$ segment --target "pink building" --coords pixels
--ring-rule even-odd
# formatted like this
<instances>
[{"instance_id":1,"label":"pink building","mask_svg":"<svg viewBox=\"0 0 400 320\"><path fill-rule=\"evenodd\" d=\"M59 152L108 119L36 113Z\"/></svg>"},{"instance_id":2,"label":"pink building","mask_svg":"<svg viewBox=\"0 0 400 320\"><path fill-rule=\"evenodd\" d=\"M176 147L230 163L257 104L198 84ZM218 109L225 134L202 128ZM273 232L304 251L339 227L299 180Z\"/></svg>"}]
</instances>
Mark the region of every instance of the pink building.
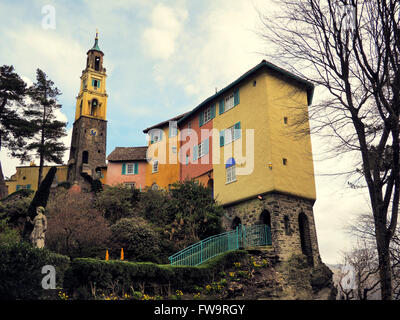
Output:
<instances>
[{"instance_id":1,"label":"pink building","mask_svg":"<svg viewBox=\"0 0 400 320\"><path fill-rule=\"evenodd\" d=\"M109 185L124 184L128 187L141 189L145 187L146 183L146 167L148 164L146 160L147 147L116 147L108 157L106 184Z\"/></svg>"}]
</instances>

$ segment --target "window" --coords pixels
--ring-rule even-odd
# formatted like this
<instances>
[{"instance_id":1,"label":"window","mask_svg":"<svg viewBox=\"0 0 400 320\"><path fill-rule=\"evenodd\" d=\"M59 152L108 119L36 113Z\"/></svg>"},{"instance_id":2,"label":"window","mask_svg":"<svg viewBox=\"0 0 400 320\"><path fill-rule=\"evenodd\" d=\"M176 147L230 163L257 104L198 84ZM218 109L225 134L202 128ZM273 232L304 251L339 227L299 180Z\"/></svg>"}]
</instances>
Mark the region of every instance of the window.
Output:
<instances>
[{"instance_id":1,"label":"window","mask_svg":"<svg viewBox=\"0 0 400 320\"><path fill-rule=\"evenodd\" d=\"M193 147L193 159L194 161L200 158L209 153L209 139L211 138L208 138L198 145Z\"/></svg>"},{"instance_id":2,"label":"window","mask_svg":"<svg viewBox=\"0 0 400 320\"><path fill-rule=\"evenodd\" d=\"M91 106L91 116L95 116L97 115L98 105L98 100L96 99L92 99Z\"/></svg>"},{"instance_id":3,"label":"window","mask_svg":"<svg viewBox=\"0 0 400 320\"><path fill-rule=\"evenodd\" d=\"M225 98L225 111L227 111L233 108L234 106L234 95L233 94L229 95L229 96Z\"/></svg>"},{"instance_id":4,"label":"window","mask_svg":"<svg viewBox=\"0 0 400 320\"><path fill-rule=\"evenodd\" d=\"M100 80L96 79L92 79L92 85L95 89L100 88Z\"/></svg>"},{"instance_id":5,"label":"window","mask_svg":"<svg viewBox=\"0 0 400 320\"><path fill-rule=\"evenodd\" d=\"M286 235L290 235L291 234L290 229L289 218L286 214L284 217L284 225L285 233Z\"/></svg>"},{"instance_id":6,"label":"window","mask_svg":"<svg viewBox=\"0 0 400 320\"><path fill-rule=\"evenodd\" d=\"M236 181L236 164L234 158L229 158L227 162L226 163L226 183L230 183Z\"/></svg>"},{"instance_id":7,"label":"window","mask_svg":"<svg viewBox=\"0 0 400 320\"><path fill-rule=\"evenodd\" d=\"M286 117L284 117L284 124L288 124L288 118Z\"/></svg>"},{"instance_id":8,"label":"window","mask_svg":"<svg viewBox=\"0 0 400 320\"><path fill-rule=\"evenodd\" d=\"M240 103L239 93L239 89L237 89L231 94L224 98L219 101L219 114L221 114L231 109Z\"/></svg>"},{"instance_id":9,"label":"window","mask_svg":"<svg viewBox=\"0 0 400 320\"><path fill-rule=\"evenodd\" d=\"M84 164L88 164L89 156L88 151L83 151L82 156L82 163Z\"/></svg>"},{"instance_id":10,"label":"window","mask_svg":"<svg viewBox=\"0 0 400 320\"><path fill-rule=\"evenodd\" d=\"M158 171L158 160L154 160L153 163L152 169L152 173L157 173Z\"/></svg>"},{"instance_id":11,"label":"window","mask_svg":"<svg viewBox=\"0 0 400 320\"><path fill-rule=\"evenodd\" d=\"M189 156L187 153L186 158L186 165L189 165Z\"/></svg>"},{"instance_id":12,"label":"window","mask_svg":"<svg viewBox=\"0 0 400 320\"><path fill-rule=\"evenodd\" d=\"M282 160L284 166L288 165L287 164L287 160L288 159L284 158Z\"/></svg>"},{"instance_id":13,"label":"window","mask_svg":"<svg viewBox=\"0 0 400 320\"><path fill-rule=\"evenodd\" d=\"M159 129L153 129L152 131L151 129L150 136L151 144L156 143L162 140L162 131Z\"/></svg>"},{"instance_id":14,"label":"window","mask_svg":"<svg viewBox=\"0 0 400 320\"><path fill-rule=\"evenodd\" d=\"M187 126L187 134L190 135L191 133L191 122L189 122Z\"/></svg>"},{"instance_id":15,"label":"window","mask_svg":"<svg viewBox=\"0 0 400 320\"><path fill-rule=\"evenodd\" d=\"M255 79L253 82L253 88L254 86L255 88L257 83Z\"/></svg>"},{"instance_id":16,"label":"window","mask_svg":"<svg viewBox=\"0 0 400 320\"><path fill-rule=\"evenodd\" d=\"M241 123L239 122L233 126L221 131L220 134L220 145L221 147L230 143L240 138L241 136Z\"/></svg>"},{"instance_id":17,"label":"window","mask_svg":"<svg viewBox=\"0 0 400 320\"><path fill-rule=\"evenodd\" d=\"M178 132L177 123L176 121L170 121L169 124L169 137L173 137L177 136Z\"/></svg>"},{"instance_id":18,"label":"window","mask_svg":"<svg viewBox=\"0 0 400 320\"><path fill-rule=\"evenodd\" d=\"M124 183L124 186L129 189L134 189L135 187L135 183L133 182L126 182L128 183Z\"/></svg>"},{"instance_id":19,"label":"window","mask_svg":"<svg viewBox=\"0 0 400 320\"><path fill-rule=\"evenodd\" d=\"M226 169L226 183L230 183L236 181L236 166L234 165Z\"/></svg>"},{"instance_id":20,"label":"window","mask_svg":"<svg viewBox=\"0 0 400 320\"><path fill-rule=\"evenodd\" d=\"M212 112L211 107L208 107L204 112L204 123L205 123L211 120L212 116Z\"/></svg>"},{"instance_id":21,"label":"window","mask_svg":"<svg viewBox=\"0 0 400 320\"><path fill-rule=\"evenodd\" d=\"M138 174L138 163L136 162L134 163L123 163L122 166L122 175L129 175Z\"/></svg>"},{"instance_id":22,"label":"window","mask_svg":"<svg viewBox=\"0 0 400 320\"><path fill-rule=\"evenodd\" d=\"M172 146L172 153L176 154L177 152L177 147L176 146Z\"/></svg>"},{"instance_id":23,"label":"window","mask_svg":"<svg viewBox=\"0 0 400 320\"><path fill-rule=\"evenodd\" d=\"M99 71L100 67L100 57L96 56L95 59L95 70L98 71Z\"/></svg>"}]
</instances>

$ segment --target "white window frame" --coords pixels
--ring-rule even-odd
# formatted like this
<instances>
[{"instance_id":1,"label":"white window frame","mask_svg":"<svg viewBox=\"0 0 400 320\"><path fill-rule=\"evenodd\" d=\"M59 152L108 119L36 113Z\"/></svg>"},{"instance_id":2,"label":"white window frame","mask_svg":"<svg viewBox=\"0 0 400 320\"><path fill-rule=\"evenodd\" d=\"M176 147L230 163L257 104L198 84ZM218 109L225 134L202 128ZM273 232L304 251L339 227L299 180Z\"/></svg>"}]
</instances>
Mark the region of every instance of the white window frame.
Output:
<instances>
[{"instance_id":1,"label":"white window frame","mask_svg":"<svg viewBox=\"0 0 400 320\"><path fill-rule=\"evenodd\" d=\"M134 167L135 167L134 163L127 163L126 166L126 174L129 175L133 175L134 173ZM131 171L130 169L131 167Z\"/></svg>"},{"instance_id":2,"label":"white window frame","mask_svg":"<svg viewBox=\"0 0 400 320\"><path fill-rule=\"evenodd\" d=\"M224 145L227 145L231 143L236 139L234 139L235 131L234 133L235 127L234 125L225 130L224 134L225 138L224 136L225 142L224 140Z\"/></svg>"},{"instance_id":3,"label":"white window frame","mask_svg":"<svg viewBox=\"0 0 400 320\"><path fill-rule=\"evenodd\" d=\"M172 146L171 149L172 153L175 154L177 153L177 146Z\"/></svg>"},{"instance_id":4,"label":"white window frame","mask_svg":"<svg viewBox=\"0 0 400 320\"><path fill-rule=\"evenodd\" d=\"M212 110L211 106L209 107L204 110L203 117L203 124L207 123L208 122L212 119Z\"/></svg>"},{"instance_id":5,"label":"white window frame","mask_svg":"<svg viewBox=\"0 0 400 320\"><path fill-rule=\"evenodd\" d=\"M231 167L226 168L226 184L228 184L236 181L236 165L229 166Z\"/></svg>"},{"instance_id":6,"label":"white window frame","mask_svg":"<svg viewBox=\"0 0 400 320\"><path fill-rule=\"evenodd\" d=\"M235 106L234 103L234 95L233 93L231 94L226 97L225 96L225 101L224 112L225 112L231 109Z\"/></svg>"},{"instance_id":7,"label":"white window frame","mask_svg":"<svg viewBox=\"0 0 400 320\"><path fill-rule=\"evenodd\" d=\"M158 171L158 160L154 160L152 166L152 173L157 173Z\"/></svg>"},{"instance_id":8,"label":"white window frame","mask_svg":"<svg viewBox=\"0 0 400 320\"><path fill-rule=\"evenodd\" d=\"M124 185L126 188L134 189L136 185L136 183L134 182L125 182Z\"/></svg>"}]
</instances>

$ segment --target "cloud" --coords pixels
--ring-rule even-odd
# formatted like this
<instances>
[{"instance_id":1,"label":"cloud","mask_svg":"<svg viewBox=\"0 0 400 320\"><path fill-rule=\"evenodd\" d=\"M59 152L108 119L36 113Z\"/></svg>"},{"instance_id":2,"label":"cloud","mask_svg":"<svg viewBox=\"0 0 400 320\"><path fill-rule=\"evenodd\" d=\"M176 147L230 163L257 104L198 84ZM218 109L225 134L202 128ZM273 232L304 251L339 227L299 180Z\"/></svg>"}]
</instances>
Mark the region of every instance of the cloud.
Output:
<instances>
[{"instance_id":1,"label":"cloud","mask_svg":"<svg viewBox=\"0 0 400 320\"><path fill-rule=\"evenodd\" d=\"M183 30L184 23L188 16L188 12L184 9L178 7L176 8L169 7L163 4L158 4L153 8L151 15L151 27L145 29L142 38L144 49L149 53L152 58L156 59L167 60L176 52L176 42Z\"/></svg>"}]
</instances>

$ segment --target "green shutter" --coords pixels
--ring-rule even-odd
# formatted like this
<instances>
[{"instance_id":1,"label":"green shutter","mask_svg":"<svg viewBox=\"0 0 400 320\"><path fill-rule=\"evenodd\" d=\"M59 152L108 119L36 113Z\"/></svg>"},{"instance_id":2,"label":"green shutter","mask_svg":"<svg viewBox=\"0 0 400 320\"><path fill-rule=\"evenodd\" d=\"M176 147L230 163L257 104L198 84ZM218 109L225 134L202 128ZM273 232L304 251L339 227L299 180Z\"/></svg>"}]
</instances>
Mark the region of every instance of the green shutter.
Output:
<instances>
[{"instance_id":1,"label":"green shutter","mask_svg":"<svg viewBox=\"0 0 400 320\"><path fill-rule=\"evenodd\" d=\"M138 163L136 163L138 162L134 163L134 174L138 174Z\"/></svg>"},{"instance_id":2,"label":"green shutter","mask_svg":"<svg viewBox=\"0 0 400 320\"><path fill-rule=\"evenodd\" d=\"M125 175L126 173L126 163L123 163L122 166L122 175Z\"/></svg>"},{"instance_id":3,"label":"green shutter","mask_svg":"<svg viewBox=\"0 0 400 320\"><path fill-rule=\"evenodd\" d=\"M27 187L28 190L32 189L31 188L31 184L28 184Z\"/></svg>"},{"instance_id":4,"label":"green shutter","mask_svg":"<svg viewBox=\"0 0 400 320\"><path fill-rule=\"evenodd\" d=\"M201 127L204 123L204 115L203 110L199 115L199 127Z\"/></svg>"},{"instance_id":5,"label":"green shutter","mask_svg":"<svg viewBox=\"0 0 400 320\"><path fill-rule=\"evenodd\" d=\"M193 147L193 161L196 161L198 158L198 147L197 145Z\"/></svg>"},{"instance_id":6,"label":"green shutter","mask_svg":"<svg viewBox=\"0 0 400 320\"><path fill-rule=\"evenodd\" d=\"M102 81L98 80L97 84L99 85L96 87L100 88L100 82Z\"/></svg>"},{"instance_id":7,"label":"green shutter","mask_svg":"<svg viewBox=\"0 0 400 320\"><path fill-rule=\"evenodd\" d=\"M21 186L19 185L16 186L16 191L18 191L19 190Z\"/></svg>"},{"instance_id":8,"label":"green shutter","mask_svg":"<svg viewBox=\"0 0 400 320\"><path fill-rule=\"evenodd\" d=\"M95 81L92 77L92 87L94 87L95 86L94 81Z\"/></svg>"},{"instance_id":9,"label":"green shutter","mask_svg":"<svg viewBox=\"0 0 400 320\"><path fill-rule=\"evenodd\" d=\"M216 106L214 103L211 107L211 119L214 119L216 115Z\"/></svg>"},{"instance_id":10,"label":"green shutter","mask_svg":"<svg viewBox=\"0 0 400 320\"><path fill-rule=\"evenodd\" d=\"M239 89L237 89L234 93L234 106L238 105L240 102L239 93Z\"/></svg>"},{"instance_id":11,"label":"green shutter","mask_svg":"<svg viewBox=\"0 0 400 320\"><path fill-rule=\"evenodd\" d=\"M206 138L208 139L204 140L204 146L203 144L204 148L204 155L207 155L209 152L209 139L211 138Z\"/></svg>"},{"instance_id":12,"label":"green shutter","mask_svg":"<svg viewBox=\"0 0 400 320\"><path fill-rule=\"evenodd\" d=\"M219 114L225 113L224 112L224 99L221 99L219 102Z\"/></svg>"},{"instance_id":13,"label":"green shutter","mask_svg":"<svg viewBox=\"0 0 400 320\"><path fill-rule=\"evenodd\" d=\"M220 147L223 147L224 145L224 130L220 131Z\"/></svg>"},{"instance_id":14,"label":"green shutter","mask_svg":"<svg viewBox=\"0 0 400 320\"><path fill-rule=\"evenodd\" d=\"M240 122L239 122L235 124L234 127L234 138L235 140L240 138L241 136L241 126Z\"/></svg>"}]
</instances>

